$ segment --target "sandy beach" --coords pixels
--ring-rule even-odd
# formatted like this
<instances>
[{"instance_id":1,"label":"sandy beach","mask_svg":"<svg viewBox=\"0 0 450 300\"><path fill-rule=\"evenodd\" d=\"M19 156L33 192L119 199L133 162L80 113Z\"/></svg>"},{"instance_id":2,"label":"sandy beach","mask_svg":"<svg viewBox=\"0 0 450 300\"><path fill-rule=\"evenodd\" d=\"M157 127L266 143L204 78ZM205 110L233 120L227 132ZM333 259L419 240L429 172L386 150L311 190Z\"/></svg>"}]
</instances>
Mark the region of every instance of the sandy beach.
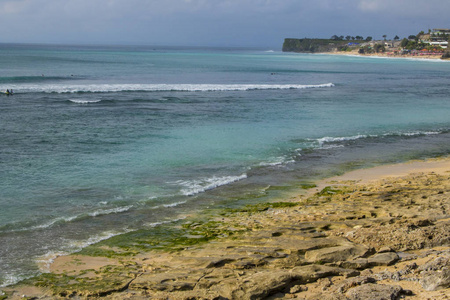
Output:
<instances>
[{"instance_id":1,"label":"sandy beach","mask_svg":"<svg viewBox=\"0 0 450 300\"><path fill-rule=\"evenodd\" d=\"M51 272L17 286L3 289L1 299L98 299L360 299L450 299L450 157L357 170L319 182L305 194L300 191L285 199L274 199L274 203L247 207L239 210L227 211L207 222L201 222L187 218L184 226L190 230L189 242L214 232L215 238L204 243L179 245L168 249L107 257L79 255L62 256L57 258L50 267Z\"/></svg>"},{"instance_id":2,"label":"sandy beach","mask_svg":"<svg viewBox=\"0 0 450 300\"><path fill-rule=\"evenodd\" d=\"M427 55L429 54L423 55L404 55L396 54L389 52L372 53L368 54L360 54L357 50L354 50L350 51L342 51L330 52L326 54L341 55L355 56L368 57L376 57L393 58L414 59L424 59L441 60L442 54L436 55Z\"/></svg>"}]
</instances>

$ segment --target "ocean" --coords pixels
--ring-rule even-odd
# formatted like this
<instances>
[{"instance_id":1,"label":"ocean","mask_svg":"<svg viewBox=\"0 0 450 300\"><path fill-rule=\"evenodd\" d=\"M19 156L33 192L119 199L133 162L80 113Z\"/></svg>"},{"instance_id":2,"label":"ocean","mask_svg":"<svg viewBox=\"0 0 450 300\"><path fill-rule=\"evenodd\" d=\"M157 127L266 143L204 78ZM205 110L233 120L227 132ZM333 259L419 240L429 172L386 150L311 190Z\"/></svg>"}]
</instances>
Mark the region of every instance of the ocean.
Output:
<instances>
[{"instance_id":1,"label":"ocean","mask_svg":"<svg viewBox=\"0 0 450 300\"><path fill-rule=\"evenodd\" d=\"M14 96L0 95L0 286L6 286L44 271L54 257L78 251L89 245L115 236L140 230L150 231L211 207L236 207L260 201L268 201L315 179L338 174L352 169L450 154L450 62L442 61L284 53L268 49L206 48L119 46L77 46L0 44L0 91L13 90Z\"/></svg>"}]
</instances>

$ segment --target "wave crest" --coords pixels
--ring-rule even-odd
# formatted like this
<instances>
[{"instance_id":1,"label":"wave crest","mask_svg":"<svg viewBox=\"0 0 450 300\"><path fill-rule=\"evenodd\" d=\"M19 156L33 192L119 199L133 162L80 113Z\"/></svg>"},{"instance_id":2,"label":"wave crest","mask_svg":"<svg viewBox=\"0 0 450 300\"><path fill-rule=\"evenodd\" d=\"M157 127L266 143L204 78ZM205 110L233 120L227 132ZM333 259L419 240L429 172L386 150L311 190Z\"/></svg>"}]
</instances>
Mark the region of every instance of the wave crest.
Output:
<instances>
[{"instance_id":1,"label":"wave crest","mask_svg":"<svg viewBox=\"0 0 450 300\"><path fill-rule=\"evenodd\" d=\"M101 93L124 92L160 92L169 91L192 92L230 91L272 90L301 89L334 87L334 83L326 83L324 84L309 85L293 84L208 84L100 84L78 85L37 85L17 86L13 87L16 92L23 93L31 92L52 93Z\"/></svg>"},{"instance_id":2,"label":"wave crest","mask_svg":"<svg viewBox=\"0 0 450 300\"><path fill-rule=\"evenodd\" d=\"M236 182L241 180L247 178L247 174L243 174L239 176L228 176L218 177L214 176L210 178L206 178L197 180L177 181L174 183L182 186L181 193L186 196L192 196L218 187Z\"/></svg>"}]
</instances>

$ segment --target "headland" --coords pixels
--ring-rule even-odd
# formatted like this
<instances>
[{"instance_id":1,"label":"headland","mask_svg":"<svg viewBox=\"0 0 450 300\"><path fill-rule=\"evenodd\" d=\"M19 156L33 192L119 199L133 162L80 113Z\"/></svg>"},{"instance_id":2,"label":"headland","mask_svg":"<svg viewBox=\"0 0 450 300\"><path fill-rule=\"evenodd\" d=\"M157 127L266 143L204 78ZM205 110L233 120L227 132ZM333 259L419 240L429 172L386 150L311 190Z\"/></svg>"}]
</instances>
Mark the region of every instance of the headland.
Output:
<instances>
[{"instance_id":1,"label":"headland","mask_svg":"<svg viewBox=\"0 0 450 300\"><path fill-rule=\"evenodd\" d=\"M415 58L438 59L450 59L450 53L448 46L448 42L450 38L450 29L434 29L426 34L423 31L416 35L411 35L407 38L401 39L397 36L392 40L387 40L384 34L384 40L373 40L371 36L365 39L361 36L351 37L353 36L339 36L335 35L329 39L307 38L300 39L290 38L285 39L282 48L283 52L312 53L320 53L350 55L367 56L393 57L398 58Z\"/></svg>"},{"instance_id":2,"label":"headland","mask_svg":"<svg viewBox=\"0 0 450 300\"><path fill-rule=\"evenodd\" d=\"M103 253L116 253L108 256L93 252L57 257L50 267L49 272L15 286L3 289L2 299L256 299L448 299L450 289L450 157L352 171L341 176L326 179L310 186L306 193L299 191L286 198L233 210L227 210L206 220L195 216L189 217L180 225L184 230L182 235L167 242L164 248L148 251L133 252L120 249L120 245L107 249L103 246ZM153 242L136 239L136 245Z\"/></svg>"}]
</instances>

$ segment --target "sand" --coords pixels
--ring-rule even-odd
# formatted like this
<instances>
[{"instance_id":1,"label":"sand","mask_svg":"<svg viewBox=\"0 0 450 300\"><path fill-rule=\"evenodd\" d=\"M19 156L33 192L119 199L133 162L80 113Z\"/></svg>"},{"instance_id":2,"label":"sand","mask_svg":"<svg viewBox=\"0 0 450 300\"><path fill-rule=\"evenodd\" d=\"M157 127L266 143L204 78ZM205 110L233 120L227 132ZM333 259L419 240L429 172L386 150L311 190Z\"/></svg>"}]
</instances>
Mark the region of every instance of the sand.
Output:
<instances>
[{"instance_id":1,"label":"sand","mask_svg":"<svg viewBox=\"0 0 450 300\"><path fill-rule=\"evenodd\" d=\"M222 230L223 235L205 244L190 245L177 250L143 252L137 255L112 258L92 257L73 255L57 258L51 267L52 274L26 284L3 289L9 299L18 299L24 296L36 299L92 298L117 299L382 299L450 299L450 157L357 170L318 182L307 196L299 196L300 192L279 201L294 203L293 207L276 205L265 209L245 210L221 215L213 220L217 226L214 230Z\"/></svg>"},{"instance_id":2,"label":"sand","mask_svg":"<svg viewBox=\"0 0 450 300\"><path fill-rule=\"evenodd\" d=\"M326 54L339 55L357 56L366 57L375 57L396 58L416 59L420 59L442 60L442 54L436 55L414 55L404 54L406 55L395 54L388 52L373 53L367 54L360 54L357 50L353 50L351 51L338 51L326 53Z\"/></svg>"}]
</instances>

